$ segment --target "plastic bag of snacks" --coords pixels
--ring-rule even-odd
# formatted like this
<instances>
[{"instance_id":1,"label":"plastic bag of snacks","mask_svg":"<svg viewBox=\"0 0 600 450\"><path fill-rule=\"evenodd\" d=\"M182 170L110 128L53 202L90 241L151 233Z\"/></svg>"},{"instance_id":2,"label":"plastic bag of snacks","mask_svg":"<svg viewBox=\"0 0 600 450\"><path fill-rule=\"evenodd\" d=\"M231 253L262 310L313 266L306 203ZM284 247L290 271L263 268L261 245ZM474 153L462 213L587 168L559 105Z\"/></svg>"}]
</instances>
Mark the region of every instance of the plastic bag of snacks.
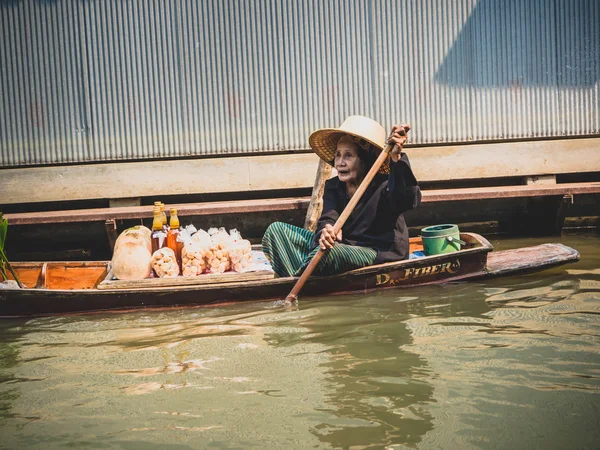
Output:
<instances>
[{"instance_id":1,"label":"plastic bag of snacks","mask_svg":"<svg viewBox=\"0 0 600 450\"><path fill-rule=\"evenodd\" d=\"M198 234L196 229L192 224L182 229L177 239L184 243L182 250L182 275L187 277L199 275L203 273L206 267L205 254L207 245L211 243L208 239L208 244L204 245L197 239L193 238Z\"/></svg>"},{"instance_id":2,"label":"plastic bag of snacks","mask_svg":"<svg viewBox=\"0 0 600 450\"><path fill-rule=\"evenodd\" d=\"M207 249L211 246L212 242L211 241L211 237L209 233L202 229L199 230L193 234L191 238L193 242L198 244L202 247Z\"/></svg>"},{"instance_id":3,"label":"plastic bag of snacks","mask_svg":"<svg viewBox=\"0 0 600 450\"><path fill-rule=\"evenodd\" d=\"M200 275L206 270L206 264L204 256L204 250L192 242L190 245L186 245L182 250L182 275L187 277Z\"/></svg>"},{"instance_id":4,"label":"plastic bag of snacks","mask_svg":"<svg viewBox=\"0 0 600 450\"><path fill-rule=\"evenodd\" d=\"M210 273L223 273L231 268L231 263L229 257L229 249L231 238L225 229L223 227L219 228L212 228L207 231L210 236L211 246L206 254L207 268Z\"/></svg>"},{"instance_id":5,"label":"plastic bag of snacks","mask_svg":"<svg viewBox=\"0 0 600 450\"><path fill-rule=\"evenodd\" d=\"M176 278L179 274L179 267L177 263L175 254L173 250L167 247L156 250L153 254L151 264L157 276L161 278Z\"/></svg>"},{"instance_id":6,"label":"plastic bag of snacks","mask_svg":"<svg viewBox=\"0 0 600 450\"><path fill-rule=\"evenodd\" d=\"M231 240L228 247L232 270L239 272L244 272L248 270L252 264L252 256L251 243L247 240L242 239L241 234L235 229L231 229L230 234Z\"/></svg>"}]
</instances>

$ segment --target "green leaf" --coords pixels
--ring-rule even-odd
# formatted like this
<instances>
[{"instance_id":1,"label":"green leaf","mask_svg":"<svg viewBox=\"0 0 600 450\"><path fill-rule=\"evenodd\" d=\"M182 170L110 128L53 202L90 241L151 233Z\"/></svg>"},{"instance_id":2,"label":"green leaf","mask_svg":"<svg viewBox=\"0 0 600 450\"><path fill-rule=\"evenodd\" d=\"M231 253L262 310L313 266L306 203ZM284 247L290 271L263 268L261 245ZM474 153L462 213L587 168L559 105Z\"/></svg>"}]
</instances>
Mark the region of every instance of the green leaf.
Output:
<instances>
[{"instance_id":1,"label":"green leaf","mask_svg":"<svg viewBox=\"0 0 600 450\"><path fill-rule=\"evenodd\" d=\"M4 248L5 243L7 234L8 225L8 221L5 217L4 219L2 212L0 212L0 249L3 250Z\"/></svg>"},{"instance_id":2,"label":"green leaf","mask_svg":"<svg viewBox=\"0 0 600 450\"><path fill-rule=\"evenodd\" d=\"M2 212L0 212L0 275L4 281L5 280L8 279L6 272L6 266L9 269L15 278L16 281L21 285L21 284L17 277L4 252L4 245L6 240L8 225L8 219L4 218Z\"/></svg>"},{"instance_id":3,"label":"green leaf","mask_svg":"<svg viewBox=\"0 0 600 450\"><path fill-rule=\"evenodd\" d=\"M24 287L23 286L18 277L18 276L12 267L5 254L3 250L1 248L0 251L0 261L2 261L6 265L13 276L13 277L20 287ZM6 276L5 279L7 278Z\"/></svg>"}]
</instances>

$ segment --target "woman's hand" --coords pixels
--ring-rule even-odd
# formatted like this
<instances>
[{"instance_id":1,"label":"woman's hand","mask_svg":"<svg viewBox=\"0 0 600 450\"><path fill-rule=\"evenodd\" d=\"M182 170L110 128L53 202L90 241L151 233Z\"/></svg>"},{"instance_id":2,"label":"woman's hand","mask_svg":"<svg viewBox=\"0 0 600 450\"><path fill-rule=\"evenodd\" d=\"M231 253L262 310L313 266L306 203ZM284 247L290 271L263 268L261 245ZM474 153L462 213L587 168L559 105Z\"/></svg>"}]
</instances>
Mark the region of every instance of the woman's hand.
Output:
<instances>
[{"instance_id":1,"label":"woman's hand","mask_svg":"<svg viewBox=\"0 0 600 450\"><path fill-rule=\"evenodd\" d=\"M407 124L394 125L387 142L389 144L393 144L394 146L390 154L391 159L396 163L400 158L402 149L408 138L407 135L408 131L412 128Z\"/></svg>"},{"instance_id":2,"label":"woman's hand","mask_svg":"<svg viewBox=\"0 0 600 450\"><path fill-rule=\"evenodd\" d=\"M323 229L319 241L320 248L323 250L332 249L336 241L336 240L341 242L342 238L342 231L340 230L336 237L334 233L334 229L331 224L327 224Z\"/></svg>"}]
</instances>

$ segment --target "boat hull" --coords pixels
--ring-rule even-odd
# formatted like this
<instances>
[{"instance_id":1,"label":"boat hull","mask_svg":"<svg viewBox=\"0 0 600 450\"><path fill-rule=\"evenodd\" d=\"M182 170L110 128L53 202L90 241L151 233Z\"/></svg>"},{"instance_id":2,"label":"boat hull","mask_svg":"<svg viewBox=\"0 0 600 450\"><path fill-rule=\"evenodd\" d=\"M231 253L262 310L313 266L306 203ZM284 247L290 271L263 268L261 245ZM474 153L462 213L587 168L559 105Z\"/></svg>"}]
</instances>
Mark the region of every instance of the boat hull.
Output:
<instances>
[{"instance_id":1,"label":"boat hull","mask_svg":"<svg viewBox=\"0 0 600 450\"><path fill-rule=\"evenodd\" d=\"M321 277L311 277L303 288L302 297L320 296L350 293L364 293L376 290L416 286L425 284L444 283L502 275L528 272L579 260L579 252L560 244L551 244L523 249L491 253L492 247L484 238L474 234L466 233L460 237L478 245L459 252L373 266L333 276ZM0 317L10 317L52 315L104 311L119 311L145 308L186 307L235 302L263 300L281 300L287 295L298 278L289 277L265 280L157 288L101 290L96 288L67 290L38 288L0 290ZM84 263L90 266L95 263Z\"/></svg>"}]
</instances>

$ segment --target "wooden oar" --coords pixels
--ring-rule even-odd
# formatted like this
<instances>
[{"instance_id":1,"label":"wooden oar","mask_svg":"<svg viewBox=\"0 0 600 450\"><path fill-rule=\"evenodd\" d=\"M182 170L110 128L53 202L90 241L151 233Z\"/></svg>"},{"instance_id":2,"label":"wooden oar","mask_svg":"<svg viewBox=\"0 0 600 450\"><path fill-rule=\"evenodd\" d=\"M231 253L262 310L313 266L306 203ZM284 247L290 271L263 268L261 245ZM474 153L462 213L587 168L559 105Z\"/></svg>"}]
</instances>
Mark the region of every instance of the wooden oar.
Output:
<instances>
[{"instance_id":1,"label":"wooden oar","mask_svg":"<svg viewBox=\"0 0 600 450\"><path fill-rule=\"evenodd\" d=\"M382 151L354 194L334 225L333 231L335 237L342 228L345 223L374 177L388 157L395 144L390 144ZM327 250L319 249L310 262L290 292L285 299L285 302L290 303L297 301L298 295L302 288L322 258Z\"/></svg>"}]
</instances>

